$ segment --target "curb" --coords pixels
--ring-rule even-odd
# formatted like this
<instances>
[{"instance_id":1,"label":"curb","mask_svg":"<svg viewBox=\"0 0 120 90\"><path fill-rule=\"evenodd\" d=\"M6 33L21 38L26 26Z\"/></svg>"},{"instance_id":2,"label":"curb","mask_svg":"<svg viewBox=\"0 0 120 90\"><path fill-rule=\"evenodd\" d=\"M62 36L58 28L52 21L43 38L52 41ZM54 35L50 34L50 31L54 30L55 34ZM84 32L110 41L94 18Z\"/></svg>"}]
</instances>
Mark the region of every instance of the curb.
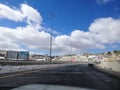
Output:
<instances>
[{"instance_id":1,"label":"curb","mask_svg":"<svg viewBox=\"0 0 120 90\"><path fill-rule=\"evenodd\" d=\"M120 79L120 73L118 72L112 71L101 67L95 66L92 68L98 71L108 75L114 78Z\"/></svg>"}]
</instances>

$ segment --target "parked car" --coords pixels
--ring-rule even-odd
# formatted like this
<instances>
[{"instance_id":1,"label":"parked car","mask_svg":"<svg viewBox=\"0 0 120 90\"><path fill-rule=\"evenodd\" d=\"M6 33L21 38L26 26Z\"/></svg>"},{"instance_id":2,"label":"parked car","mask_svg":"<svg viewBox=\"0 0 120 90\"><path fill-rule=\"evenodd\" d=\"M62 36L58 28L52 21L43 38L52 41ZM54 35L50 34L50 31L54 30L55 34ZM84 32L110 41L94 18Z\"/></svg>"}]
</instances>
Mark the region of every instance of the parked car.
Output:
<instances>
[{"instance_id":1,"label":"parked car","mask_svg":"<svg viewBox=\"0 0 120 90\"><path fill-rule=\"evenodd\" d=\"M0 56L0 60L4 60L5 58Z\"/></svg>"}]
</instances>

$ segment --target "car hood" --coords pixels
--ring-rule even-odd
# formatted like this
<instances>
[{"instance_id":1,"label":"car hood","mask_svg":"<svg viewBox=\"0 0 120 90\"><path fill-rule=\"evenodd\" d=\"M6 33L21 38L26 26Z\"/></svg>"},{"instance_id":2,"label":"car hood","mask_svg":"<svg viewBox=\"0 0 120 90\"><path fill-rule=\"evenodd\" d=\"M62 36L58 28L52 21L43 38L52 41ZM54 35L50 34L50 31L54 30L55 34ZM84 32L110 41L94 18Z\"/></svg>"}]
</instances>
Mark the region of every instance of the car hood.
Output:
<instances>
[{"instance_id":1,"label":"car hood","mask_svg":"<svg viewBox=\"0 0 120 90\"><path fill-rule=\"evenodd\" d=\"M29 84L31 85L27 85L16 88L10 90L96 90L94 89L85 88L77 87L68 86L54 85L50 85L36 84Z\"/></svg>"}]
</instances>

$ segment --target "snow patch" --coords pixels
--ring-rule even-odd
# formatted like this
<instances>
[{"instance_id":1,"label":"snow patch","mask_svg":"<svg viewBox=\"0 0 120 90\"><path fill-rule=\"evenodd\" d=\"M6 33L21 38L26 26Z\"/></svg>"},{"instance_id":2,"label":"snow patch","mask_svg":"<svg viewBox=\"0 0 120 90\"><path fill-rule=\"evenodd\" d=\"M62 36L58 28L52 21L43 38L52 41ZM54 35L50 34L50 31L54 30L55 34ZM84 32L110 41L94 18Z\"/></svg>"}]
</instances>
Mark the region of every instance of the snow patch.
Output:
<instances>
[{"instance_id":1,"label":"snow patch","mask_svg":"<svg viewBox=\"0 0 120 90\"><path fill-rule=\"evenodd\" d=\"M54 67L63 66L64 66L64 64L62 65L58 64L60 65L56 64L54 65L30 65L16 66L8 66L10 65L4 66L0 66L0 74L10 73L15 72L17 72L29 70L43 69L45 69Z\"/></svg>"}]
</instances>

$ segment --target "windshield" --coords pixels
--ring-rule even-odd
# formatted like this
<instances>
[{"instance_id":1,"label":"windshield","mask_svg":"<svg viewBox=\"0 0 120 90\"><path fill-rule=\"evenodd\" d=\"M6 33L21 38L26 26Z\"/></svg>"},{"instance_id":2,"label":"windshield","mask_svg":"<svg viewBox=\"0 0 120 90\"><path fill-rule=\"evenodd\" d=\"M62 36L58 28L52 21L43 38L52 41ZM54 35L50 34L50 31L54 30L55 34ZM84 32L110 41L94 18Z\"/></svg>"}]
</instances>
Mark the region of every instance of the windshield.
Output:
<instances>
[{"instance_id":1,"label":"windshield","mask_svg":"<svg viewBox=\"0 0 120 90\"><path fill-rule=\"evenodd\" d=\"M0 0L0 89L4 89L7 90L21 87L22 86L34 87L39 88L43 86L53 88L51 86L59 88L65 86L64 88L68 89L73 87L81 89L86 89L109 90L120 90L120 28L120 0L33 0Z\"/></svg>"}]
</instances>

